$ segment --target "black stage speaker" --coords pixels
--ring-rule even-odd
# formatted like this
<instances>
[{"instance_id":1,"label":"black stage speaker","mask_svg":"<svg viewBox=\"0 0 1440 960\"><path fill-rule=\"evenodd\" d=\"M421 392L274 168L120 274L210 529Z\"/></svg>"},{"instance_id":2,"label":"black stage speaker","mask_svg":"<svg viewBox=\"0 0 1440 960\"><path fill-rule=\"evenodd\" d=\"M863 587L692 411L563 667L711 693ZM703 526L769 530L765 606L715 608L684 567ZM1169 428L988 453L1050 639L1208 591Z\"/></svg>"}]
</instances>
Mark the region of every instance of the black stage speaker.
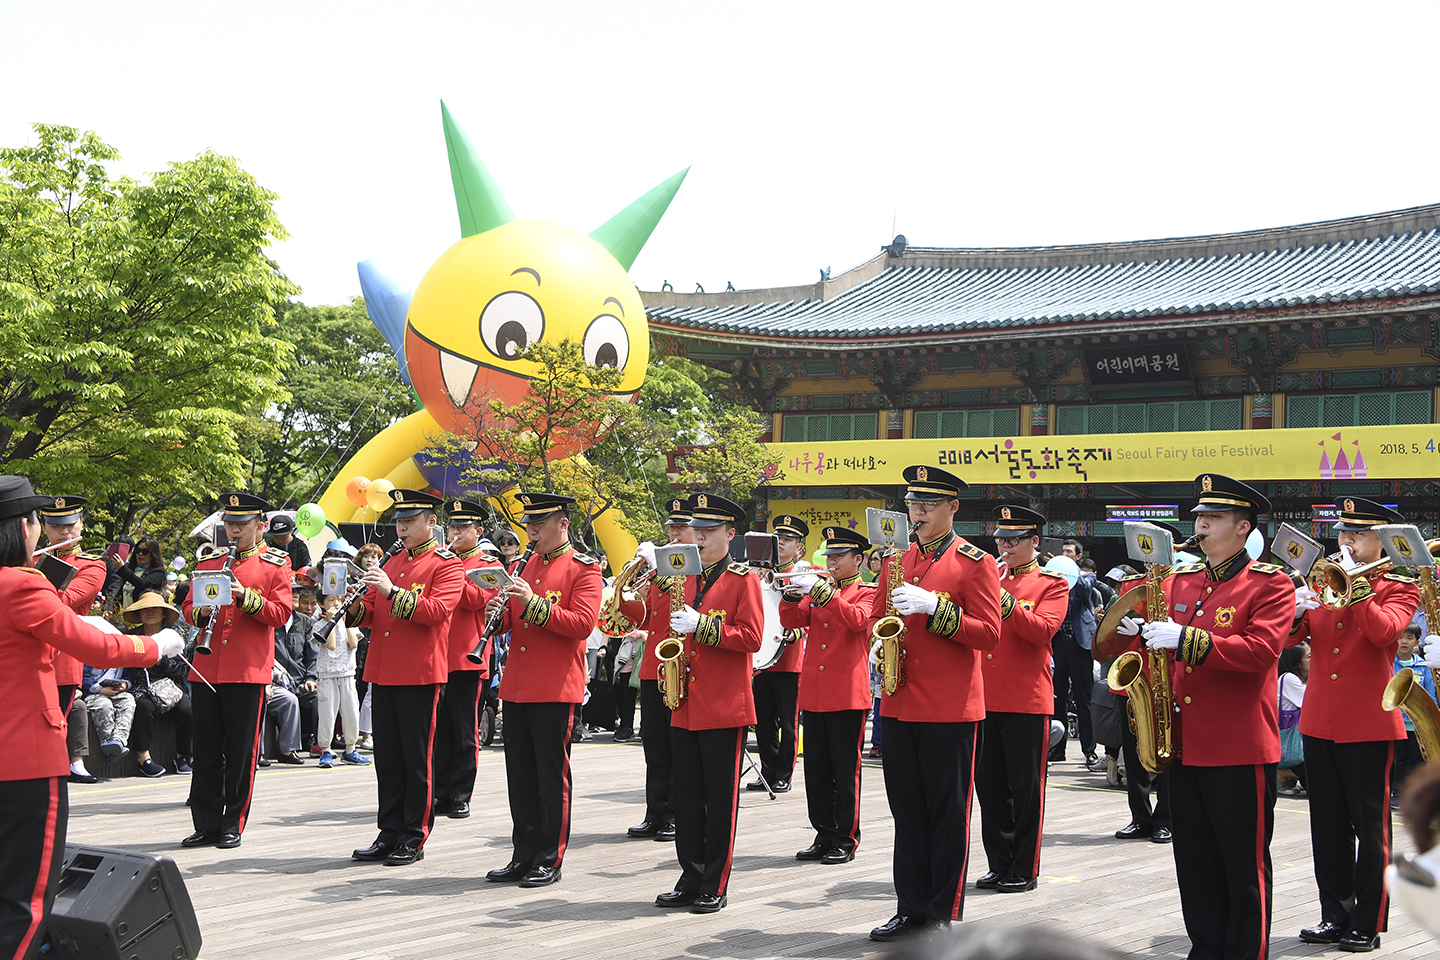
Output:
<instances>
[{"instance_id":1,"label":"black stage speaker","mask_svg":"<svg viewBox=\"0 0 1440 960\"><path fill-rule=\"evenodd\" d=\"M48 956L82 957L92 960L196 960L201 946L201 935L194 909L175 861L169 857L140 854L118 849L66 844L53 910L47 925Z\"/></svg>"}]
</instances>

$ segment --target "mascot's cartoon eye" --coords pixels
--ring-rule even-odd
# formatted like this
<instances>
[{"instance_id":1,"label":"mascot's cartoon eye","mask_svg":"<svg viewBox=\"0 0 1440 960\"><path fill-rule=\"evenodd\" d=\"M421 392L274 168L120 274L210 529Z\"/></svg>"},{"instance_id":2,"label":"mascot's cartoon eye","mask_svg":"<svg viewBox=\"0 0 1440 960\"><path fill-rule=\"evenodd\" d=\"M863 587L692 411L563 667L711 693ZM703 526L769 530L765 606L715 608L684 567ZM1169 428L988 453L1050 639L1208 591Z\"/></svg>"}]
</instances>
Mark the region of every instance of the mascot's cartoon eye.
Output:
<instances>
[{"instance_id":1,"label":"mascot's cartoon eye","mask_svg":"<svg viewBox=\"0 0 1440 960\"><path fill-rule=\"evenodd\" d=\"M623 371L629 356L629 338L623 323L615 315L603 314L591 321L583 339L583 353L585 361L593 367L612 367Z\"/></svg>"},{"instance_id":2,"label":"mascot's cartoon eye","mask_svg":"<svg viewBox=\"0 0 1440 960\"><path fill-rule=\"evenodd\" d=\"M540 339L544 328L544 316L540 305L529 295L515 291L498 294L487 304L480 317L480 332L482 341L491 352L502 359L515 360L526 347Z\"/></svg>"}]
</instances>

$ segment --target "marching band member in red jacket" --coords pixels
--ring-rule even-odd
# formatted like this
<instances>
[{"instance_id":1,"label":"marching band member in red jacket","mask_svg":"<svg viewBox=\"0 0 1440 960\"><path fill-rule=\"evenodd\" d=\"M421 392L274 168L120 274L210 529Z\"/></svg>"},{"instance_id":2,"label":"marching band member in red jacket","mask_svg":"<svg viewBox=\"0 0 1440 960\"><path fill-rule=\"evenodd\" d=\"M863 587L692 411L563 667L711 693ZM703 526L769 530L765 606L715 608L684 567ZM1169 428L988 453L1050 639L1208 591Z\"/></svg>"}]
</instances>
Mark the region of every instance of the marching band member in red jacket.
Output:
<instances>
[{"instance_id":1,"label":"marching band member in red jacket","mask_svg":"<svg viewBox=\"0 0 1440 960\"><path fill-rule=\"evenodd\" d=\"M484 625L483 609L498 591L485 588L467 575L470 570L500 566L498 562L482 553L479 542L488 511L479 501L455 499L448 502L449 550L459 558L466 573L458 603L449 625L447 645L447 673L434 740L434 772L435 812L456 820L469 817L478 764L478 715L481 689L489 677L489 641L482 650L479 664L467 658L482 636Z\"/></svg>"},{"instance_id":2,"label":"marching band member in red jacket","mask_svg":"<svg viewBox=\"0 0 1440 960\"><path fill-rule=\"evenodd\" d=\"M904 684L881 700L886 792L895 822L894 874L898 904L897 915L870 933L872 939L886 941L945 927L962 916L969 848L971 795L980 721L985 718L982 654L996 648L1000 638L1000 590L991 557L952 532L960 491L968 486L958 477L938 467L910 466L903 471L914 546L885 563L871 616L878 619L887 613L890 566L900 561L903 581L893 601L908 630L902 639Z\"/></svg>"},{"instance_id":3,"label":"marching band member in red jacket","mask_svg":"<svg viewBox=\"0 0 1440 960\"><path fill-rule=\"evenodd\" d=\"M656 576L651 580L643 600L636 598L622 602L621 614L648 631L640 669L641 736L646 766L646 809L644 821L627 829L628 836L666 842L675 840L674 818L672 804L672 778L671 713L658 689L658 660L653 649L669 632L668 577ZM666 531L670 543L694 543L690 500L675 498L669 501ZM639 553L654 570L655 561L653 544L642 543Z\"/></svg>"},{"instance_id":4,"label":"marching band member in red jacket","mask_svg":"<svg viewBox=\"0 0 1440 960\"><path fill-rule=\"evenodd\" d=\"M486 875L493 882L519 882L522 887L543 887L559 881L570 830L573 782L570 763L571 739L586 684L585 642L596 626L604 586L597 560L573 550L569 537L571 496L527 492L518 494L532 554L514 572L514 582L487 606L486 618L503 604L502 630L508 628L511 636L507 663L498 694L504 703L507 788L513 824L512 862Z\"/></svg>"},{"instance_id":5,"label":"marching band member in red jacket","mask_svg":"<svg viewBox=\"0 0 1440 960\"><path fill-rule=\"evenodd\" d=\"M1400 631L1412 620L1419 603L1419 590L1411 578L1402 574L1376 572L1355 580L1348 605L1337 611L1319 607L1306 587L1298 596L1304 609L1289 643L1310 640L1312 669L1298 728L1303 736L1313 858L1321 908L1321 923L1300 931L1301 940L1312 943L1333 943L1350 952L1368 952L1379 946L1379 933L1387 931L1389 899L1383 882L1391 851L1390 781L1396 741L1406 738L1401 712L1384 712L1380 699L1394 671ZM1335 525L1341 549L1348 549L1355 565L1372 563L1385 555L1374 526L1404 522L1399 512L1360 497L1335 500L1340 516Z\"/></svg>"},{"instance_id":6,"label":"marching band member in red jacket","mask_svg":"<svg viewBox=\"0 0 1440 960\"><path fill-rule=\"evenodd\" d=\"M804 769L809 820L817 835L811 845L795 854L798 860L837 864L853 860L860 841L861 758L866 716L870 703L868 650L870 643L874 585L861 582L860 568L870 542L858 532L832 526L824 529L824 552L829 579L805 572L791 579L782 599L780 622L787 629L808 629L798 696L804 719L806 751Z\"/></svg>"},{"instance_id":7,"label":"marching band member in red jacket","mask_svg":"<svg viewBox=\"0 0 1440 960\"><path fill-rule=\"evenodd\" d=\"M106 667L155 665L163 655L177 655L184 644L173 630L146 637L102 632L79 619L40 572L29 566L42 530L35 509L54 505L54 498L36 496L26 478L0 475L0 671L7 679L7 709L0 714L0 741L5 743L7 761L0 773L0 958L32 958L38 954L43 923L53 904L66 835L68 809L65 713L57 706L54 655L58 649L83 662Z\"/></svg>"},{"instance_id":8,"label":"marching band member in red jacket","mask_svg":"<svg viewBox=\"0 0 1440 960\"><path fill-rule=\"evenodd\" d=\"M197 605L193 589L182 604L182 615L203 631L212 616L217 617L211 638L211 655L202 658L206 683L192 670L191 676L194 743L190 804L194 833L182 840L182 847L213 846L227 850L239 846L251 803L255 769L262 745L260 733L267 685L271 682L276 628L286 626L292 611L292 577L288 553L265 546L263 538L271 505L258 496L238 491L221 495L220 504L226 535L236 549L231 569L232 603L225 607ZM196 573L221 570L226 558L222 555L198 563Z\"/></svg>"},{"instance_id":9,"label":"marching band member in red jacket","mask_svg":"<svg viewBox=\"0 0 1440 960\"><path fill-rule=\"evenodd\" d=\"M738 786L746 729L755 719L752 687L753 655L760 647L763 616L758 580L747 565L730 562L729 547L743 509L732 500L713 494L697 494L690 503L703 574L686 578L684 608L671 616L668 631L650 637L683 636L686 697L672 714L673 782L677 856L682 872L674 890L658 895L656 904L663 907L690 906L693 913L714 913L726 905L738 807Z\"/></svg>"},{"instance_id":10,"label":"marching band member in red jacket","mask_svg":"<svg viewBox=\"0 0 1440 960\"><path fill-rule=\"evenodd\" d=\"M1001 637L999 645L982 660L986 714L982 727L982 747L976 770L975 790L980 804L982 836L989 868L975 886L1008 894L1036 889L1040 857L1050 726L1054 700L1050 642L1068 613L1069 587L1063 575L1041 568L1036 558L1046 516L1022 506L1004 505L995 508L1000 585Z\"/></svg>"},{"instance_id":11,"label":"marching band member in red jacket","mask_svg":"<svg viewBox=\"0 0 1440 960\"><path fill-rule=\"evenodd\" d=\"M748 790L765 790L767 785L777 793L789 792L795 763L799 716L798 692L805 647L804 632L798 629L786 632L784 651L773 665L755 674L752 681L756 713L756 732L761 778L746 784ZM806 540L810 532L809 525L794 515L780 515L773 520L772 531L777 537L778 551L775 573L791 572L804 557ZM780 589L764 583L761 589ZM763 580L773 575L767 572L761 575Z\"/></svg>"},{"instance_id":12,"label":"marching band member in red jacket","mask_svg":"<svg viewBox=\"0 0 1440 960\"><path fill-rule=\"evenodd\" d=\"M438 544L434 534L440 498L422 491L398 488L391 491L397 534L404 548L364 575L369 590L350 605L346 620L348 626L368 626L372 629L363 678L371 685L379 834L371 846L353 851L353 860L397 866L412 864L424 858L423 847L433 825L432 749L440 692L447 675L448 630L463 590L464 566L456 555Z\"/></svg>"}]
</instances>

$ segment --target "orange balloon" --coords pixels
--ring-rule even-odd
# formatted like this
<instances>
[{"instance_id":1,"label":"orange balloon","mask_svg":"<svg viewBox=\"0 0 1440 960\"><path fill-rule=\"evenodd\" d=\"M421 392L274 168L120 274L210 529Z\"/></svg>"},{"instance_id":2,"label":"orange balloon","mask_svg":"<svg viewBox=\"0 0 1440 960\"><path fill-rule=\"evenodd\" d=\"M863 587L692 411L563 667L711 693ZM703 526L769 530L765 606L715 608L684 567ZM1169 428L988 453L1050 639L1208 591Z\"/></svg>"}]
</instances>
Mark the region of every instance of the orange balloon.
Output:
<instances>
[{"instance_id":1,"label":"orange balloon","mask_svg":"<svg viewBox=\"0 0 1440 960\"><path fill-rule=\"evenodd\" d=\"M367 494L371 481L366 477L357 475L347 483L346 492L347 497L351 503L358 507L367 507Z\"/></svg>"}]
</instances>

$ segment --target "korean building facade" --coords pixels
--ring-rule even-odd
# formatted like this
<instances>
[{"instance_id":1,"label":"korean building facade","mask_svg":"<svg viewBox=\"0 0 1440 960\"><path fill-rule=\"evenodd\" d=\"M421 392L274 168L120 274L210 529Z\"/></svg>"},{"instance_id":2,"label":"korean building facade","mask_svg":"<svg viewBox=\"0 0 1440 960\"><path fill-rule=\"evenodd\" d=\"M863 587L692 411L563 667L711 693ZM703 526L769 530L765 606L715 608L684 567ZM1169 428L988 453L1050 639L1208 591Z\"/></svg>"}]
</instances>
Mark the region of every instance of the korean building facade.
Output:
<instances>
[{"instance_id":1,"label":"korean building facade","mask_svg":"<svg viewBox=\"0 0 1440 960\"><path fill-rule=\"evenodd\" d=\"M1194 476L1209 470L1251 481L1273 498L1273 525L1285 520L1322 539L1333 540L1324 506L1338 496L1363 496L1395 505L1431 537L1440 532L1440 394L1440 205L1335 221L1206 237L1057 247L966 249L912 247L899 237L871 260L834 278L807 286L719 293L643 292L656 354L682 356L730 372L752 407L768 416L781 465L759 494L759 521L778 509L825 522L863 523L864 507L895 505L902 489L899 472L908 463L942 463L973 484L961 506L959 532L985 542L989 505L1008 500L1046 511L1052 537L1078 536L1103 563L1122 560L1121 518L1177 519L1186 530Z\"/></svg>"}]
</instances>

